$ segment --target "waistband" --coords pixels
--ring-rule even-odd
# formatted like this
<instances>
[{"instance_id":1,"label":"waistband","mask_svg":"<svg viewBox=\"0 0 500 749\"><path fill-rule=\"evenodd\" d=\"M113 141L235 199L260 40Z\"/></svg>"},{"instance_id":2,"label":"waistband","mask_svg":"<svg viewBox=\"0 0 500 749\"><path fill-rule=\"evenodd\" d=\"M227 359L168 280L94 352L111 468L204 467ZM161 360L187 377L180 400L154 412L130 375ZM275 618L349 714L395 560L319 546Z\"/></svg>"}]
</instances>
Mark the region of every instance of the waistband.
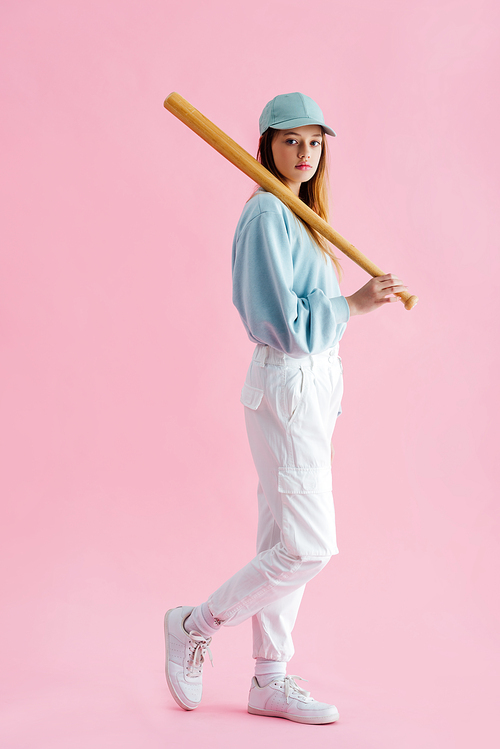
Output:
<instances>
[{"instance_id":1,"label":"waistband","mask_svg":"<svg viewBox=\"0 0 500 749\"><path fill-rule=\"evenodd\" d=\"M256 362L262 367L267 365L292 367L293 368L307 367L312 369L314 366L329 365L339 357L339 346L338 342L335 346L320 353L307 355L299 358L292 357L283 352L264 344L257 344L252 358Z\"/></svg>"}]
</instances>

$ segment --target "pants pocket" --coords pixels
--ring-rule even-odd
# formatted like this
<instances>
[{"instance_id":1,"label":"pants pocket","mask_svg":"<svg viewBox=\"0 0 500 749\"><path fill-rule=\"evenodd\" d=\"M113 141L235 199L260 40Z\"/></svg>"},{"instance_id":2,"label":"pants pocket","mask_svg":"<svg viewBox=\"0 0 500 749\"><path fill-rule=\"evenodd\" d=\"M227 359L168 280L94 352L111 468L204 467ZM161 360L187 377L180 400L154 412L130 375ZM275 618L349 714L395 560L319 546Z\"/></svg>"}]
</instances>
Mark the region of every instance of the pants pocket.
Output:
<instances>
[{"instance_id":1,"label":"pants pocket","mask_svg":"<svg viewBox=\"0 0 500 749\"><path fill-rule=\"evenodd\" d=\"M262 400L264 394L262 390L249 385L248 383L245 383L242 389L240 398L240 402L247 407L253 410L257 410Z\"/></svg>"},{"instance_id":2,"label":"pants pocket","mask_svg":"<svg viewBox=\"0 0 500 749\"><path fill-rule=\"evenodd\" d=\"M284 420L287 425L291 424L299 410L306 391L306 380L304 371L301 366L300 368L285 368L283 372L283 377L281 399L283 416Z\"/></svg>"},{"instance_id":3,"label":"pants pocket","mask_svg":"<svg viewBox=\"0 0 500 749\"><path fill-rule=\"evenodd\" d=\"M282 526L283 542L291 554L298 557L325 557L338 553L336 538L335 513L332 492L332 482L331 465L311 468L281 467L278 472L278 490L281 496L282 508Z\"/></svg>"}]
</instances>

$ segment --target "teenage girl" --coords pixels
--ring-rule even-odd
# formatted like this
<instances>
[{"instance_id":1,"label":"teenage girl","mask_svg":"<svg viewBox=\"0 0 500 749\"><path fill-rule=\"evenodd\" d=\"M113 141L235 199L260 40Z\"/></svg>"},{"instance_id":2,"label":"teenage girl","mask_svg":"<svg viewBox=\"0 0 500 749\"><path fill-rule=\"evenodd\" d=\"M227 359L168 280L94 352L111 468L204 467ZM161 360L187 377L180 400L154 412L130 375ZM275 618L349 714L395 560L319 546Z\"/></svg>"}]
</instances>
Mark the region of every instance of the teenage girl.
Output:
<instances>
[{"instance_id":1,"label":"teenage girl","mask_svg":"<svg viewBox=\"0 0 500 749\"><path fill-rule=\"evenodd\" d=\"M291 635L306 583L337 553L331 467L331 440L342 397L343 383L339 344L350 316L371 312L397 299L394 294L407 289L393 274L373 278L350 297L341 296L336 273L341 273L338 261L325 239L295 215L275 196L259 188L245 205L235 233L232 256L233 272L233 299L248 334L256 346L241 395L251 450L259 478L257 556L195 608L181 605L165 614L166 678L173 697L186 711L196 708L202 699L202 665L213 636L223 625L233 626L252 616L255 670L250 689L248 711L257 715L280 717L303 723L330 723L338 719L337 707L316 701L286 673L286 665L294 653ZM327 136L337 135L324 121L322 111L312 99L300 93L278 95L264 107L260 120L259 161L323 218L328 221L327 192Z\"/></svg>"}]
</instances>

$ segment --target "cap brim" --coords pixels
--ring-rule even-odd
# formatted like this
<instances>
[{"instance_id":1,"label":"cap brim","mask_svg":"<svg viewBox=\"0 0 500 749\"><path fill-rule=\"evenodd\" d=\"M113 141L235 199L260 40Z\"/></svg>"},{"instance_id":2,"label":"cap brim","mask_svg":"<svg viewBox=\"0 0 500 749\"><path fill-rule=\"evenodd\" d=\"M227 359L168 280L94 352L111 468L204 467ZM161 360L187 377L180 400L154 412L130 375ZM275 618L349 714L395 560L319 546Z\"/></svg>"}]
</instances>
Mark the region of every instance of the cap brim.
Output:
<instances>
[{"instance_id":1,"label":"cap brim","mask_svg":"<svg viewBox=\"0 0 500 749\"><path fill-rule=\"evenodd\" d=\"M336 132L332 129L324 124L316 121L309 118L297 118L295 119L273 124L272 127L279 130L285 130L290 128L311 125L320 125L327 134L336 137Z\"/></svg>"}]
</instances>

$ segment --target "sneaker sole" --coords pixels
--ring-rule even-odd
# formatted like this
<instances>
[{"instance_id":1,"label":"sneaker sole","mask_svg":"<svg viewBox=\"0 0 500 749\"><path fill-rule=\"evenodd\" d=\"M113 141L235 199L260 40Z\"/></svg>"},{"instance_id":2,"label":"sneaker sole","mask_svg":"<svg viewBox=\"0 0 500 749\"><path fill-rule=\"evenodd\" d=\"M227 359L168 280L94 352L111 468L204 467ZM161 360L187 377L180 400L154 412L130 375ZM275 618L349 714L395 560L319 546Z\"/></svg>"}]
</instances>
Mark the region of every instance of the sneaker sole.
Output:
<instances>
[{"instance_id":1,"label":"sneaker sole","mask_svg":"<svg viewBox=\"0 0 500 749\"><path fill-rule=\"evenodd\" d=\"M191 706L184 703L177 693L170 677L169 670L169 659L168 636L168 620L169 614L175 609L171 609L166 612L164 619L164 629L166 658L165 663L165 674L168 687L173 698L178 705L185 710L190 711L196 708L198 705Z\"/></svg>"},{"instance_id":2,"label":"sneaker sole","mask_svg":"<svg viewBox=\"0 0 500 749\"><path fill-rule=\"evenodd\" d=\"M256 715L281 718L304 724L325 724L332 723L338 720L339 716L338 711L328 716L317 716L303 717L277 711L269 711L251 707L249 704L248 709L248 713Z\"/></svg>"}]
</instances>

